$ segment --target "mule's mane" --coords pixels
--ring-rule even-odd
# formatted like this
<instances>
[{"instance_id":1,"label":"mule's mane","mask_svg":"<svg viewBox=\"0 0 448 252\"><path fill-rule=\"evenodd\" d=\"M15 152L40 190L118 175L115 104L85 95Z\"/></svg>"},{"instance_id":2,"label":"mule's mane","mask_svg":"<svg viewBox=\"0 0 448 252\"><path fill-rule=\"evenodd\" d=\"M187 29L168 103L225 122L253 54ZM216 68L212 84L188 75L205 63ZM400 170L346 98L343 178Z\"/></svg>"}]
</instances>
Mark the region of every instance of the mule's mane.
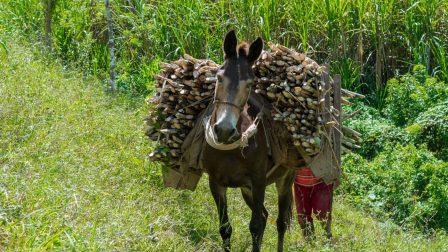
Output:
<instances>
[{"instance_id":1,"label":"mule's mane","mask_svg":"<svg viewBox=\"0 0 448 252\"><path fill-rule=\"evenodd\" d=\"M248 44L245 42L240 43L237 47L237 51L239 56L247 57L249 48Z\"/></svg>"}]
</instances>

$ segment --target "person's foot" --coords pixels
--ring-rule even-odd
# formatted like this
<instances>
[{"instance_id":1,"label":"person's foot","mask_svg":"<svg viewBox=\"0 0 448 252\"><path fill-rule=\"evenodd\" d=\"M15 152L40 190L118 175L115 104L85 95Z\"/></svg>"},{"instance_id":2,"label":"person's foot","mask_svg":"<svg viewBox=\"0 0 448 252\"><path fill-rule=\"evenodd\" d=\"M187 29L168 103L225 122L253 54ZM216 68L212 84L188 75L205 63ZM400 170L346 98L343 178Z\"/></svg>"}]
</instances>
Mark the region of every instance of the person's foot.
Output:
<instances>
[{"instance_id":1,"label":"person's foot","mask_svg":"<svg viewBox=\"0 0 448 252\"><path fill-rule=\"evenodd\" d=\"M326 232L326 236L328 240L332 240L332 233L330 232Z\"/></svg>"},{"instance_id":2,"label":"person's foot","mask_svg":"<svg viewBox=\"0 0 448 252\"><path fill-rule=\"evenodd\" d=\"M315 240L315 236L314 227L313 223L307 223L305 227L303 229L303 234L304 238L307 242L311 242L311 241Z\"/></svg>"}]
</instances>

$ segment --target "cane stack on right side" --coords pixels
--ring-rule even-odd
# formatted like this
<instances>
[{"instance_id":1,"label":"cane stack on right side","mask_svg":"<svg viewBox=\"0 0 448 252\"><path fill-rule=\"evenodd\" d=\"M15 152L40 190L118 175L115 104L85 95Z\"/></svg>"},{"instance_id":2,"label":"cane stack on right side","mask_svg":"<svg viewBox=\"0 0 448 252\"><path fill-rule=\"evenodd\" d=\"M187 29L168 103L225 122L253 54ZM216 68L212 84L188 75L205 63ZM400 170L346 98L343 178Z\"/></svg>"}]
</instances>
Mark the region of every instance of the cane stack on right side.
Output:
<instances>
[{"instance_id":1,"label":"cane stack on right side","mask_svg":"<svg viewBox=\"0 0 448 252\"><path fill-rule=\"evenodd\" d=\"M325 127L332 126L327 124L334 124L337 120L324 121L322 114L326 112L333 114L340 113L332 107L325 108L325 96L326 92L332 92L331 87L325 90L325 84L322 79L323 68L311 59L302 54L280 45L275 45L269 42L270 52L263 52L259 60L255 63L256 87L256 92L265 96L270 100L275 109L273 112L274 119L278 121L282 121L288 129L294 141L294 146L299 146L309 155L317 154L321 149L321 145L322 137L325 132ZM360 141L359 135L352 130L347 130L353 133L343 139L343 143L350 148L358 148L357 142ZM362 95L346 90L342 89L341 103L346 104L350 104L347 98L360 97L364 97ZM327 96L331 99L330 104L333 104L332 96ZM323 111L327 109L332 111Z\"/></svg>"}]
</instances>

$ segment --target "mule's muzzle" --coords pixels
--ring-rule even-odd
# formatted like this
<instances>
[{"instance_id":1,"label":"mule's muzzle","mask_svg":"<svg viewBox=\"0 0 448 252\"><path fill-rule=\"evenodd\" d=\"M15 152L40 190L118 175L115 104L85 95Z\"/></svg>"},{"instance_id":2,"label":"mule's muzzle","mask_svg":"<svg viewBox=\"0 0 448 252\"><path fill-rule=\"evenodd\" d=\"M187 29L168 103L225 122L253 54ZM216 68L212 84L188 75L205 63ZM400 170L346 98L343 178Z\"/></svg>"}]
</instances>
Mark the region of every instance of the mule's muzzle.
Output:
<instances>
[{"instance_id":1,"label":"mule's muzzle","mask_svg":"<svg viewBox=\"0 0 448 252\"><path fill-rule=\"evenodd\" d=\"M239 139L240 135L236 127L229 123L224 122L220 122L222 123L215 124L213 128L214 131L216 136L219 143L227 144L232 143L237 140Z\"/></svg>"}]
</instances>

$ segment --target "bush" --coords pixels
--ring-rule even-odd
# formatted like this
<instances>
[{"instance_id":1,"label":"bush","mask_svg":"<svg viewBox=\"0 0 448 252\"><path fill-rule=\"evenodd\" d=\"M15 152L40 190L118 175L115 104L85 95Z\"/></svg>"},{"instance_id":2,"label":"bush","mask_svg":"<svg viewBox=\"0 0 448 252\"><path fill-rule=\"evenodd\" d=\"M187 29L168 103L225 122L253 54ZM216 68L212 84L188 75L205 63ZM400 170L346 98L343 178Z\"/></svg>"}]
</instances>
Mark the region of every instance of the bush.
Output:
<instances>
[{"instance_id":1,"label":"bush","mask_svg":"<svg viewBox=\"0 0 448 252\"><path fill-rule=\"evenodd\" d=\"M117 86L119 90L132 94L136 95L141 94L147 94L154 90L154 85L155 81L154 76L155 73L159 72L159 65L160 61L157 59L151 61L146 64L141 64L138 69L133 68L129 67L128 69L121 71L122 74L117 77ZM124 68L122 65L120 68Z\"/></svg>"},{"instance_id":2,"label":"bush","mask_svg":"<svg viewBox=\"0 0 448 252\"><path fill-rule=\"evenodd\" d=\"M346 155L343 160L344 170L348 179L348 183L344 183L342 189L346 194L350 195L349 200L356 205L365 207L374 213L383 217L392 219L399 224L405 227L416 227L426 230L434 228L448 228L448 183L448 163L436 159L430 152L423 148L418 148L411 144L404 146L398 145L394 146L388 145L382 153L370 163L357 154Z\"/></svg>"},{"instance_id":3,"label":"bush","mask_svg":"<svg viewBox=\"0 0 448 252\"><path fill-rule=\"evenodd\" d=\"M445 83L437 81L437 79L427 75L424 66L416 65L413 70L413 74L406 74L397 78L390 79L387 83L387 88L388 94L386 101L385 113L397 126L403 126L413 122L417 118L418 114L426 110L426 108L433 106L439 101L448 98L448 87Z\"/></svg>"},{"instance_id":4,"label":"bush","mask_svg":"<svg viewBox=\"0 0 448 252\"><path fill-rule=\"evenodd\" d=\"M359 154L364 158L371 159L378 155L384 148L388 144L407 143L409 140L408 134L400 128L394 125L394 123L387 119L381 117L379 111L373 108L357 102L350 110L362 109L362 112L356 117L347 121L344 124L354 129L362 134L362 141L361 148L355 152ZM350 113L350 111L343 110L345 111L343 112Z\"/></svg>"},{"instance_id":5,"label":"bush","mask_svg":"<svg viewBox=\"0 0 448 252\"><path fill-rule=\"evenodd\" d=\"M362 155L364 158L371 159L375 157L384 150L385 146L389 144L406 143L409 141L408 136L405 131L395 126L394 124L387 120L382 118L373 118L366 120L355 120L350 124L354 129L362 134L362 140L361 149L357 150L356 152Z\"/></svg>"},{"instance_id":6,"label":"bush","mask_svg":"<svg viewBox=\"0 0 448 252\"><path fill-rule=\"evenodd\" d=\"M407 130L417 144L421 144L423 143L427 145L429 150L433 151L437 157L442 159L448 162L448 100L446 100L420 114L413 125L409 126Z\"/></svg>"}]
</instances>

